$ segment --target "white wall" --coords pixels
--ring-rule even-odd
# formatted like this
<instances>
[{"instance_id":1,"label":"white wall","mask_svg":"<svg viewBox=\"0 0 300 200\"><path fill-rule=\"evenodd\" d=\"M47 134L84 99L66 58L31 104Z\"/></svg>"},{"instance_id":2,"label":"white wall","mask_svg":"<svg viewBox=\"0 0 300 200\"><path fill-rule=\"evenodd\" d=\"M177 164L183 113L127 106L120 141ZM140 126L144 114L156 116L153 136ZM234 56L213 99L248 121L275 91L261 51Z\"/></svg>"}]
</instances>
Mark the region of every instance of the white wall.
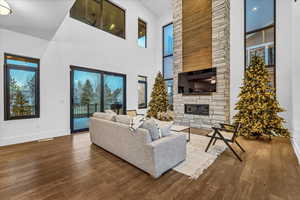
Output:
<instances>
[{"instance_id":1,"label":"white wall","mask_svg":"<svg viewBox=\"0 0 300 200\"><path fill-rule=\"evenodd\" d=\"M157 17L150 12L145 8L136 0L127 1L115 0L116 3L126 10L126 41L120 38L87 25L71 18L67 15L53 39L50 41L43 40L26 35L6 30L0 30L0 54L2 58L4 52L26 56L40 58L41 64L40 68L41 72L40 79L40 107L41 111L39 119L4 121L3 104L3 87L1 87L0 100L1 105L0 114L0 146L4 145L17 143L69 134L70 132L70 109L70 85L69 66L73 65L126 74L127 76L127 109L136 109L138 105L137 90L137 75L144 75L148 77L149 92L152 87L154 76L160 68L157 64L157 57L156 53L158 33L157 28ZM138 16L146 21L148 26L148 48L144 49L137 46L138 22ZM3 70L1 70L0 77L0 82L3 83ZM0 66L3 66L3 59L1 59Z\"/></svg>"},{"instance_id":2,"label":"white wall","mask_svg":"<svg viewBox=\"0 0 300 200\"><path fill-rule=\"evenodd\" d=\"M230 115L231 119L236 113L235 109L235 104L237 103L241 85L244 74L244 16L243 1L230 0L230 5L230 108L231 110Z\"/></svg>"},{"instance_id":3,"label":"white wall","mask_svg":"<svg viewBox=\"0 0 300 200\"><path fill-rule=\"evenodd\" d=\"M293 4L293 18L292 22L293 24L292 39L293 43L292 50L292 91L293 97L292 95L293 105L293 142L295 150L298 156L299 161L300 163L300 91L299 93L300 79L299 77L300 75L300 28L299 24L300 18L300 2L298 1L297 3Z\"/></svg>"}]
</instances>

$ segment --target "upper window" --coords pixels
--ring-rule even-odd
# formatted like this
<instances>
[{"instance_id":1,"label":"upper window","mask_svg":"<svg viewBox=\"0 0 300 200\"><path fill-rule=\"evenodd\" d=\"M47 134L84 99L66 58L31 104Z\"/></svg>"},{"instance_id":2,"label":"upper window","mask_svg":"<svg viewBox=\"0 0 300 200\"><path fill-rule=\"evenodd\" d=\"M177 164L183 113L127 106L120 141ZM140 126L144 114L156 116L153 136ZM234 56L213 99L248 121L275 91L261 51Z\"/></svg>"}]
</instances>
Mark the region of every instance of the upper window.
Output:
<instances>
[{"instance_id":1,"label":"upper window","mask_svg":"<svg viewBox=\"0 0 300 200\"><path fill-rule=\"evenodd\" d=\"M8 54L5 54L4 62L5 70L4 74L5 86L5 120L35 118L39 118L39 59L30 58Z\"/></svg>"},{"instance_id":2,"label":"upper window","mask_svg":"<svg viewBox=\"0 0 300 200\"><path fill-rule=\"evenodd\" d=\"M138 108L141 109L147 108L147 77L143 76L138 76Z\"/></svg>"},{"instance_id":3,"label":"upper window","mask_svg":"<svg viewBox=\"0 0 300 200\"><path fill-rule=\"evenodd\" d=\"M140 19L138 21L138 46L143 48L147 48L147 26L146 22L145 22Z\"/></svg>"},{"instance_id":4,"label":"upper window","mask_svg":"<svg viewBox=\"0 0 300 200\"><path fill-rule=\"evenodd\" d=\"M107 0L76 0L76 1L70 11L70 15L71 17L87 24L98 28L102 30L117 36L125 39L125 11L116 5Z\"/></svg>"},{"instance_id":5,"label":"upper window","mask_svg":"<svg viewBox=\"0 0 300 200\"><path fill-rule=\"evenodd\" d=\"M245 51L245 63L246 67L250 65L251 59L254 56L260 56L264 61L266 66L269 73L271 87L276 87L275 74L276 61L275 52L276 48L275 47L275 11L275 0L245 0L245 44L246 42Z\"/></svg>"},{"instance_id":6,"label":"upper window","mask_svg":"<svg viewBox=\"0 0 300 200\"><path fill-rule=\"evenodd\" d=\"M163 57L163 75L166 83L168 95L168 101L169 105L172 105L173 103L173 25L172 23L163 27L163 53L162 51Z\"/></svg>"},{"instance_id":7,"label":"upper window","mask_svg":"<svg viewBox=\"0 0 300 200\"><path fill-rule=\"evenodd\" d=\"M246 32L248 32L256 30L267 27L267 26L274 25L274 0L246 0Z\"/></svg>"}]
</instances>

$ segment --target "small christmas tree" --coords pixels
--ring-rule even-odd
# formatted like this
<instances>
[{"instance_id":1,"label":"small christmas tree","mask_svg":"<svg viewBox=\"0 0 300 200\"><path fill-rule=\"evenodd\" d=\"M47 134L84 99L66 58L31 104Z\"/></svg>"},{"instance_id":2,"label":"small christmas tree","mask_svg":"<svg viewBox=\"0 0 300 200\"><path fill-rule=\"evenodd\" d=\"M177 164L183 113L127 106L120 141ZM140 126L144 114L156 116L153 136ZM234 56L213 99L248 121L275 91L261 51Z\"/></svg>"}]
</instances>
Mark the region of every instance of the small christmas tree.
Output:
<instances>
[{"instance_id":1,"label":"small christmas tree","mask_svg":"<svg viewBox=\"0 0 300 200\"><path fill-rule=\"evenodd\" d=\"M161 73L159 72L156 77L154 86L152 92L151 96L151 100L149 104L149 109L147 113L148 117L151 117L158 118L159 114L162 113L166 113L168 108L168 101L166 87L164 79Z\"/></svg>"},{"instance_id":2,"label":"small christmas tree","mask_svg":"<svg viewBox=\"0 0 300 200\"><path fill-rule=\"evenodd\" d=\"M244 81L244 85L241 87L241 91L239 95L239 100L236 106L236 110L239 112L234 116L235 121L241 125L240 133L238 134L248 137L256 136L257 138L261 136L279 136L288 137L289 135L288 131L283 127L284 119L277 114L284 111L279 105L278 101L276 100L275 89L270 86L269 76L264 64L262 58L256 56L251 59L251 65L247 69L245 75Z\"/></svg>"}]
</instances>

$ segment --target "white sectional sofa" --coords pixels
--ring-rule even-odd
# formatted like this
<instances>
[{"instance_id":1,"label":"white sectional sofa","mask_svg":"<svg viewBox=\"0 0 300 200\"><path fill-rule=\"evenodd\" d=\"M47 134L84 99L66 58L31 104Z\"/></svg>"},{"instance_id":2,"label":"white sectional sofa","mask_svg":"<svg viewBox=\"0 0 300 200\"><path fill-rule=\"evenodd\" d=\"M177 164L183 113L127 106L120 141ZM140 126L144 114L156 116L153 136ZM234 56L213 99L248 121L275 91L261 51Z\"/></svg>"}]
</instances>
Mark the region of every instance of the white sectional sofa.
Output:
<instances>
[{"instance_id":1,"label":"white sectional sofa","mask_svg":"<svg viewBox=\"0 0 300 200\"><path fill-rule=\"evenodd\" d=\"M125 160L151 175L155 178L157 178L181 162L186 159L186 139L185 135L173 134L167 136L154 141L153 142L148 130L140 128L133 132L129 130L129 125L112 121L107 118L103 119L91 117L90 122L90 135L92 143L108 151Z\"/></svg>"}]
</instances>

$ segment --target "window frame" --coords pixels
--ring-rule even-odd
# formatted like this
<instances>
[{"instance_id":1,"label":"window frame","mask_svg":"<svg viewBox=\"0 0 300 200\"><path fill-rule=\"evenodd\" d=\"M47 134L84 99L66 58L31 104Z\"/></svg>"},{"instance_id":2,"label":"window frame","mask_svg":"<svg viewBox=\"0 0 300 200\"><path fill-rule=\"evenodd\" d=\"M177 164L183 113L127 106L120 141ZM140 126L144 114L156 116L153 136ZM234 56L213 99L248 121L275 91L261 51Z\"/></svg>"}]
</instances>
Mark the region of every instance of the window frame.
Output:
<instances>
[{"instance_id":1,"label":"window frame","mask_svg":"<svg viewBox=\"0 0 300 200\"><path fill-rule=\"evenodd\" d=\"M277 0L272 0L274 4L273 14L274 19L274 23L270 25L265 26L257 29L253 30L247 32L247 16L246 18L247 12L247 1L250 1L248 0L244 0L244 73L246 73L247 65L247 35L254 33L255 33L266 30L272 28L274 29L274 78L274 87L276 92L277 82L276 78L277 74L276 70L277 68L277 58L276 54L277 50L277 43L276 39L277 39L276 35L277 23L277 12L276 14L277 8L277 4L276 6Z\"/></svg>"},{"instance_id":2,"label":"window frame","mask_svg":"<svg viewBox=\"0 0 300 200\"><path fill-rule=\"evenodd\" d=\"M164 80L166 84L166 87L168 87L167 85L168 81L173 81L173 85L172 98L172 103L174 102L173 98L174 94L174 74L172 78L167 78L166 80L165 75L165 62L164 62L166 58L173 57L174 60L174 49L172 53L173 54L166 55L166 56L164 55L165 45L165 36L164 38L165 32L165 28L171 25L173 25L173 29L174 31L174 26L173 22L171 22L167 24L162 27L162 73ZM174 35L173 37L173 43L174 41ZM167 90L169 89L167 88L166 88Z\"/></svg>"},{"instance_id":3,"label":"window frame","mask_svg":"<svg viewBox=\"0 0 300 200\"><path fill-rule=\"evenodd\" d=\"M138 109L146 109L148 106L148 83L147 83L148 81L147 76L138 75L138 78L140 77L145 79L145 81L140 80L138 79L138 84L144 84L145 86L145 97L144 95L145 101L145 106L140 106L139 102L138 105ZM138 96L139 98L139 93Z\"/></svg>"},{"instance_id":4,"label":"window frame","mask_svg":"<svg viewBox=\"0 0 300 200\"><path fill-rule=\"evenodd\" d=\"M124 13L124 37L117 35L114 34L110 32L103 29L102 24L101 26L102 28L97 27L87 23L83 21L73 17L72 18L71 11L76 2L76 0L75 0L74 4L72 6L69 11L69 16L74 20L76 20L80 22L90 26L99 30L103 31L119 38L121 38L125 40L126 40L126 35L127 33L126 24L127 26L126 22L127 16L126 9L122 8L121 6L116 3L111 1L112 0L101 0L101 3L99 2L97 3L101 4L102 4L103 1L107 1L105 2L109 3L118 8ZM101 5L101 17L103 14L103 5ZM102 17L100 20L102 21Z\"/></svg>"},{"instance_id":5,"label":"window frame","mask_svg":"<svg viewBox=\"0 0 300 200\"><path fill-rule=\"evenodd\" d=\"M22 56L9 53L4 53L4 119L5 121L12 120L31 119L36 118L40 118L40 59L26 56ZM10 75L9 73L11 69L35 72L35 115L12 117L10 114L10 89L9 87ZM9 56L18 57L20 58L32 60L36 62L38 66L35 68L31 67L17 66L12 66L8 64L7 63L7 57Z\"/></svg>"},{"instance_id":6,"label":"window frame","mask_svg":"<svg viewBox=\"0 0 300 200\"><path fill-rule=\"evenodd\" d=\"M139 39L139 23L142 22L145 26L146 31L145 32L145 47L144 47L137 45L142 48L147 48L148 46L148 33L147 35L148 30L148 26L147 22L140 18L138 18L138 41Z\"/></svg>"},{"instance_id":7,"label":"window frame","mask_svg":"<svg viewBox=\"0 0 300 200\"><path fill-rule=\"evenodd\" d=\"M164 54L165 44L165 36L164 38L165 29L166 27L173 24L173 22L171 22L167 24L162 27L162 74L164 78L165 81L169 80L173 80L174 78L175 77L171 78L165 79L164 74L165 76L165 67L164 60L169 57L173 57L174 55L174 50L173 53L165 56ZM174 38L173 39L174 41Z\"/></svg>"},{"instance_id":8,"label":"window frame","mask_svg":"<svg viewBox=\"0 0 300 200\"><path fill-rule=\"evenodd\" d=\"M86 131L90 130L88 129L90 128L84 129L74 130L74 125L73 118L74 112L73 108L74 102L74 75L74 71L80 71L96 73L100 74L101 78L101 94L100 111L103 112L105 111L105 106L104 99L105 101L104 92L104 76L107 75L118 76L123 78L123 113L126 113L127 107L127 75L125 74L114 72L106 71L88 67L84 67L75 65L70 65L70 95L70 125L71 133L76 133Z\"/></svg>"}]
</instances>

